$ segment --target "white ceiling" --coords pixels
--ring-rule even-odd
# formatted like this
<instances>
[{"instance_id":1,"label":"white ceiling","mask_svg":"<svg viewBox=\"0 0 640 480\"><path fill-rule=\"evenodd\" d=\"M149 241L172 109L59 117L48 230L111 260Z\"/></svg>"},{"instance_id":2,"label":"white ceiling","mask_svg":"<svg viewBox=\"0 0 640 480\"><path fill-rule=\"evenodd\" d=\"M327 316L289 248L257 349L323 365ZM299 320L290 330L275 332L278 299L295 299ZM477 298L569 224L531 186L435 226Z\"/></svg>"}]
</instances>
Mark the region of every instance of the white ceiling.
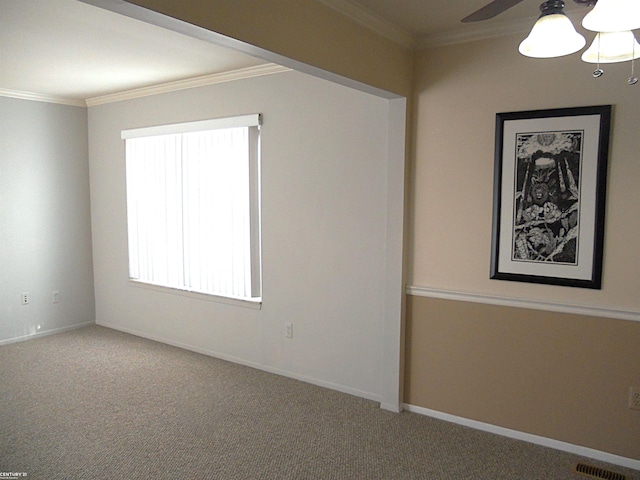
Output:
<instances>
[{"instance_id":1,"label":"white ceiling","mask_svg":"<svg viewBox=\"0 0 640 480\"><path fill-rule=\"evenodd\" d=\"M237 51L155 26L75 0L0 0L0 94L11 92L26 92L80 101L129 90L191 78L244 69L264 65L265 61ZM471 24L462 24L459 20L485 5L490 0L317 0L408 46L423 46L433 42L458 41L528 29L538 14L539 0L526 0L493 20ZM567 0L567 11L584 9Z\"/></svg>"},{"instance_id":2,"label":"white ceiling","mask_svg":"<svg viewBox=\"0 0 640 480\"><path fill-rule=\"evenodd\" d=\"M87 99L112 93L255 66L266 62L227 48L218 46L74 0L0 0L0 90L19 91L72 99Z\"/></svg>"}]
</instances>

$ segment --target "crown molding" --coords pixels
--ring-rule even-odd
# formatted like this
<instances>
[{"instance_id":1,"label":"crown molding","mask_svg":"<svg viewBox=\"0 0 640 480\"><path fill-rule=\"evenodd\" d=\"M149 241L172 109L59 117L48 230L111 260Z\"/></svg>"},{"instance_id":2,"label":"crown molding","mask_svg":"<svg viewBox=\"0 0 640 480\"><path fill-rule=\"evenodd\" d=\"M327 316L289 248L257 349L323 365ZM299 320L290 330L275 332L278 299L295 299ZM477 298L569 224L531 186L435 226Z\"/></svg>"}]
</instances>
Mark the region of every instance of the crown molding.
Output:
<instances>
[{"instance_id":1,"label":"crown molding","mask_svg":"<svg viewBox=\"0 0 640 480\"><path fill-rule=\"evenodd\" d=\"M267 64L220 73L213 74L187 79L146 87L90 98L86 100L86 106L89 107L126 100L182 90L215 84L245 79L272 74L287 72L292 69L271 63Z\"/></svg>"},{"instance_id":2,"label":"crown molding","mask_svg":"<svg viewBox=\"0 0 640 480\"><path fill-rule=\"evenodd\" d=\"M213 74L156 85L90 98L83 100L43 94L6 89L0 88L0 96L36 101L74 106L89 107L130 99L165 93L226 82L291 71L289 68L270 63L267 64L244 68L226 72Z\"/></svg>"},{"instance_id":3,"label":"crown molding","mask_svg":"<svg viewBox=\"0 0 640 480\"><path fill-rule=\"evenodd\" d=\"M414 48L416 39L415 36L409 32L381 17L365 9L361 6L349 0L317 0L321 3L331 8L363 26L407 48Z\"/></svg>"},{"instance_id":4,"label":"crown molding","mask_svg":"<svg viewBox=\"0 0 640 480\"><path fill-rule=\"evenodd\" d=\"M41 94L8 89L4 89L0 88L0 96L19 99L42 102L50 103L73 106L86 107L84 100L75 99L52 95Z\"/></svg>"},{"instance_id":5,"label":"crown molding","mask_svg":"<svg viewBox=\"0 0 640 480\"><path fill-rule=\"evenodd\" d=\"M465 24L456 29L440 33L423 35L414 35L380 16L374 14L351 0L317 0L322 3L354 21L407 48L416 49L421 49L473 41L501 36L528 32L538 16L531 17L524 20L503 22L480 22L472 24Z\"/></svg>"},{"instance_id":6,"label":"crown molding","mask_svg":"<svg viewBox=\"0 0 640 480\"><path fill-rule=\"evenodd\" d=\"M457 29L437 34L425 35L417 38L414 44L414 48L421 49L462 43L511 35L522 35L524 40L539 17L537 15L518 20L502 21L489 21L466 24ZM576 27L581 25L582 19L586 13L581 9L564 13L569 17Z\"/></svg>"},{"instance_id":7,"label":"crown molding","mask_svg":"<svg viewBox=\"0 0 640 480\"><path fill-rule=\"evenodd\" d=\"M416 49L422 49L474 41L511 35L527 35L538 18L537 14L524 19L504 21L494 20L483 22L462 24L456 29L433 34L421 35L415 35L366 9L353 0L317 0L320 2L365 27L407 48ZM580 25L585 13L584 9L577 9L565 13L576 25Z\"/></svg>"},{"instance_id":8,"label":"crown molding","mask_svg":"<svg viewBox=\"0 0 640 480\"><path fill-rule=\"evenodd\" d=\"M537 18L538 17L532 17L522 20L496 23L480 22L472 24L467 24L463 27L453 30L436 34L425 35L418 38L414 44L414 48L421 49L457 44L498 37L519 34L526 35L531 29Z\"/></svg>"}]
</instances>

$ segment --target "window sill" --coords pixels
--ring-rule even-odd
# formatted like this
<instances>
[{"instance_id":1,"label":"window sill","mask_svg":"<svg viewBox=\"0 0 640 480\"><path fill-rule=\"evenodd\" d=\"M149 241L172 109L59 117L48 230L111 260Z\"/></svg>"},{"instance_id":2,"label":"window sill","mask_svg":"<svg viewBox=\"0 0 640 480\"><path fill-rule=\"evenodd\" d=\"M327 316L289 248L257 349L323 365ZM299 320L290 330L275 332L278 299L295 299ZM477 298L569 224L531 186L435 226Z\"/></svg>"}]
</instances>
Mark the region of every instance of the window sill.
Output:
<instances>
[{"instance_id":1,"label":"window sill","mask_svg":"<svg viewBox=\"0 0 640 480\"><path fill-rule=\"evenodd\" d=\"M217 295L201 293L193 291L183 290L129 279L129 284L134 287L141 288L162 293L170 294L189 298L202 301L206 301L231 305L257 310L261 310L262 298L257 298L253 300L221 296Z\"/></svg>"}]
</instances>

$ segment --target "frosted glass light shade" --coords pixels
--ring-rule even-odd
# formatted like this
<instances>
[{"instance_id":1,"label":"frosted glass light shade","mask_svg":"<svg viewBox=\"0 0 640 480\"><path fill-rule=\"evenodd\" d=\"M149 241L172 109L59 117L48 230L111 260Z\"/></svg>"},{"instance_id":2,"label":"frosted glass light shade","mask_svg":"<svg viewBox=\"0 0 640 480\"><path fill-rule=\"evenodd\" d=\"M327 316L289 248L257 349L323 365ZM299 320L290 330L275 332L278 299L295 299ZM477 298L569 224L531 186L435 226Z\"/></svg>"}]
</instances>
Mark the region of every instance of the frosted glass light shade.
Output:
<instances>
[{"instance_id":1,"label":"frosted glass light shade","mask_svg":"<svg viewBox=\"0 0 640 480\"><path fill-rule=\"evenodd\" d=\"M552 14L541 16L534 25L528 37L522 41L519 47L519 52L523 55L536 58L547 58L558 57L571 54L576 52L585 46L586 42L585 38L577 32L568 17L563 14Z\"/></svg>"},{"instance_id":2,"label":"frosted glass light shade","mask_svg":"<svg viewBox=\"0 0 640 480\"><path fill-rule=\"evenodd\" d=\"M640 58L640 45L631 31L625 31L623 32L603 32L598 34L589 48L582 54L582 60L588 63L613 63L631 61L629 60Z\"/></svg>"},{"instance_id":3,"label":"frosted glass light shade","mask_svg":"<svg viewBox=\"0 0 640 480\"><path fill-rule=\"evenodd\" d=\"M640 1L636 0L599 0L593 8L584 18L582 23L583 27L589 30L597 32L611 32L628 31L640 28Z\"/></svg>"}]
</instances>

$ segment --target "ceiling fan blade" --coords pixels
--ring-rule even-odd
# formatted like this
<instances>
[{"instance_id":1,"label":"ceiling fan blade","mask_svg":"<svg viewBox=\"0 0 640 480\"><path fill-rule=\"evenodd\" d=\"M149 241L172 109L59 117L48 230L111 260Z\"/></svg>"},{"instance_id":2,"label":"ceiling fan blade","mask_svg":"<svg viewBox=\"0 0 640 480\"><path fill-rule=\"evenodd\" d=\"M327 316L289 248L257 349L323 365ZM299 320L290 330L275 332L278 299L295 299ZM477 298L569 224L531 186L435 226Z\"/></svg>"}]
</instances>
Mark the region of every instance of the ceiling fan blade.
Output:
<instances>
[{"instance_id":1,"label":"ceiling fan blade","mask_svg":"<svg viewBox=\"0 0 640 480\"><path fill-rule=\"evenodd\" d=\"M502 13L512 7L522 2L524 0L494 0L470 15L460 20L464 23L476 22L490 19Z\"/></svg>"}]
</instances>

